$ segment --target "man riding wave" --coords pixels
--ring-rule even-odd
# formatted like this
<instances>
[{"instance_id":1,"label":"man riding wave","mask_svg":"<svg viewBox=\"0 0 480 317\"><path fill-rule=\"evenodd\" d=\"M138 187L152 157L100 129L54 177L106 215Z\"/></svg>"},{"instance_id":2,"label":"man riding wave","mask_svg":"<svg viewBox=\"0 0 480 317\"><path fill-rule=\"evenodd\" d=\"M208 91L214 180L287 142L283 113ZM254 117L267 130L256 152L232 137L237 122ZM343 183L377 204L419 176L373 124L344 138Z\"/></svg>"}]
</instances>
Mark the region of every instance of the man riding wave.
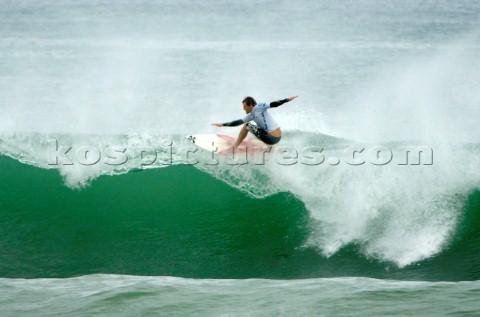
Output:
<instances>
[{"instance_id":1,"label":"man riding wave","mask_svg":"<svg viewBox=\"0 0 480 317\"><path fill-rule=\"evenodd\" d=\"M247 114L244 118L225 123L212 123L213 126L221 127L225 126L232 127L244 124L233 147L235 148L239 146L248 134L250 132L267 145L274 145L280 141L282 133L278 124L273 118L267 110L270 108L274 108L291 101L299 96L292 96L292 97L281 100L268 103L269 102L262 102L258 104L253 97L245 97L242 102L243 108ZM257 124L256 125L248 122L253 121Z\"/></svg>"}]
</instances>

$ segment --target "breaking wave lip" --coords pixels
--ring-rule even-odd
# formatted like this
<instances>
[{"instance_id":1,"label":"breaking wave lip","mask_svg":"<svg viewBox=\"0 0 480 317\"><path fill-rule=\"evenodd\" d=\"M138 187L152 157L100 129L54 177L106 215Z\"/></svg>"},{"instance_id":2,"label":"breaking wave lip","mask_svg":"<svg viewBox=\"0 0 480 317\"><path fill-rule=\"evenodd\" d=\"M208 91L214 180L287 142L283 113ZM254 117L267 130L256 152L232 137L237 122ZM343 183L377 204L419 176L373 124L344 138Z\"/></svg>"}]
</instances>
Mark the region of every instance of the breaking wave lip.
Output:
<instances>
[{"instance_id":1,"label":"breaking wave lip","mask_svg":"<svg viewBox=\"0 0 480 317\"><path fill-rule=\"evenodd\" d=\"M239 166L198 164L197 168L254 197L261 198L283 191L290 192L303 202L310 213L312 220L310 237L304 246L317 248L324 256L329 257L337 253L341 248L352 243L361 245L363 255L394 263L401 268L436 255L446 247L455 231L467 194L479 186L478 159L479 145L454 145L436 144L435 164L406 166L363 164L359 166L344 164L326 164L315 166L302 164L280 165L271 160L262 165L251 165ZM70 188L82 188L101 175L117 175L145 168L139 160L134 159L119 167L102 164L95 166L77 164L54 167L48 164L49 139L57 138L72 146L92 144L103 150L112 145L140 149L165 148L166 136L142 135L105 136L91 135L37 135L11 134L1 136L0 152L24 162L44 168L57 168ZM331 148L334 153L340 155L350 141L319 134L291 132L283 144L299 148L314 144ZM188 159L182 154L165 151L156 162L146 168L160 168L178 164L188 164ZM185 147L192 146L182 136L175 135L168 138ZM406 144L397 142L391 144L391 148L402 149ZM464 164L456 164L466 157L470 160ZM164 164L165 158L172 158L171 164Z\"/></svg>"},{"instance_id":2,"label":"breaking wave lip","mask_svg":"<svg viewBox=\"0 0 480 317\"><path fill-rule=\"evenodd\" d=\"M90 185L91 181L103 175L117 175L150 168L159 168L182 163L182 157L173 155L166 151L166 141L171 139L167 136L152 135L146 134L118 135L60 134L14 133L0 135L0 153L13 158L21 162L46 169L57 169L65 181L65 185L73 189L79 189Z\"/></svg>"},{"instance_id":3,"label":"breaking wave lip","mask_svg":"<svg viewBox=\"0 0 480 317\"><path fill-rule=\"evenodd\" d=\"M91 181L102 175L117 175L152 168L161 168L179 164L194 165L207 172L212 171L200 165L216 165L210 164L212 153L198 149L182 135L156 135L148 134L108 135L82 134L32 133L1 133L0 138L0 154L8 156L23 163L46 169L57 169L64 179L66 186L77 189L90 185ZM329 136L311 133L310 140L320 137L324 144L334 144L337 139ZM256 193L246 190L247 193L259 197L269 195L265 193ZM300 132L294 130L293 135L298 135ZM196 151L195 156L189 157ZM219 162L224 163L225 159Z\"/></svg>"}]
</instances>

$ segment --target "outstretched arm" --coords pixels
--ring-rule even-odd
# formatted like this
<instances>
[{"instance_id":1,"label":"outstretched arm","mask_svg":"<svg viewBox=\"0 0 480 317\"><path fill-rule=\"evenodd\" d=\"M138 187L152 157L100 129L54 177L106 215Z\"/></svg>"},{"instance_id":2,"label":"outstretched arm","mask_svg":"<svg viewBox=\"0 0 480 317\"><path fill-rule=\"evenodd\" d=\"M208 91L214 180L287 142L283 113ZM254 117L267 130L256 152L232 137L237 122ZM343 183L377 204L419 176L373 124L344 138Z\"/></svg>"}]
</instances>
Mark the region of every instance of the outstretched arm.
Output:
<instances>
[{"instance_id":1,"label":"outstretched arm","mask_svg":"<svg viewBox=\"0 0 480 317\"><path fill-rule=\"evenodd\" d=\"M292 97L277 101L272 102L270 103L270 107L277 107L287 102L289 102L295 99L296 98L298 98L298 96L292 96Z\"/></svg>"},{"instance_id":2,"label":"outstretched arm","mask_svg":"<svg viewBox=\"0 0 480 317\"><path fill-rule=\"evenodd\" d=\"M224 123L213 123L212 126L221 127L226 126L231 127L238 126L244 123L245 122L241 119L239 119L230 122Z\"/></svg>"}]
</instances>

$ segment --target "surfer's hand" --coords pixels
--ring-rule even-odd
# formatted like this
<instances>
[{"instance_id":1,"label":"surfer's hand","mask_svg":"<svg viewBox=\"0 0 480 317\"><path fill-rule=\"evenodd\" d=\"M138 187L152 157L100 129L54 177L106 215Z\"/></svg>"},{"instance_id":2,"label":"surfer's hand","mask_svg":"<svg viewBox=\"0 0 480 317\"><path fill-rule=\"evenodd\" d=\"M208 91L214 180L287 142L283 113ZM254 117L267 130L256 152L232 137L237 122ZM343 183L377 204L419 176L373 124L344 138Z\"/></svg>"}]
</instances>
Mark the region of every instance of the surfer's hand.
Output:
<instances>
[{"instance_id":1,"label":"surfer's hand","mask_svg":"<svg viewBox=\"0 0 480 317\"><path fill-rule=\"evenodd\" d=\"M213 123L210 125L218 127L222 127L224 125L221 123Z\"/></svg>"},{"instance_id":2,"label":"surfer's hand","mask_svg":"<svg viewBox=\"0 0 480 317\"><path fill-rule=\"evenodd\" d=\"M293 96L289 98L288 97L288 101L290 101L295 100L293 99L300 97L298 96Z\"/></svg>"}]
</instances>

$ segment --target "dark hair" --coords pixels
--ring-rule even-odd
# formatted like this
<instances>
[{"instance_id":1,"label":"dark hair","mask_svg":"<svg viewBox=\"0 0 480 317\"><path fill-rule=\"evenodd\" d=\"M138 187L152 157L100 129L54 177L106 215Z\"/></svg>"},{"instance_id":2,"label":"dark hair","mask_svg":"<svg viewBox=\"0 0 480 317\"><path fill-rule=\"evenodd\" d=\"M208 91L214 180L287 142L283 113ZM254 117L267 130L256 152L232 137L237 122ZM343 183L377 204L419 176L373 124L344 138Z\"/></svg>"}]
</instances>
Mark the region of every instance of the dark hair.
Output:
<instances>
[{"instance_id":1,"label":"dark hair","mask_svg":"<svg viewBox=\"0 0 480 317\"><path fill-rule=\"evenodd\" d=\"M244 103L248 106L255 106L257 103L253 97L248 96L243 99L242 103Z\"/></svg>"}]
</instances>

